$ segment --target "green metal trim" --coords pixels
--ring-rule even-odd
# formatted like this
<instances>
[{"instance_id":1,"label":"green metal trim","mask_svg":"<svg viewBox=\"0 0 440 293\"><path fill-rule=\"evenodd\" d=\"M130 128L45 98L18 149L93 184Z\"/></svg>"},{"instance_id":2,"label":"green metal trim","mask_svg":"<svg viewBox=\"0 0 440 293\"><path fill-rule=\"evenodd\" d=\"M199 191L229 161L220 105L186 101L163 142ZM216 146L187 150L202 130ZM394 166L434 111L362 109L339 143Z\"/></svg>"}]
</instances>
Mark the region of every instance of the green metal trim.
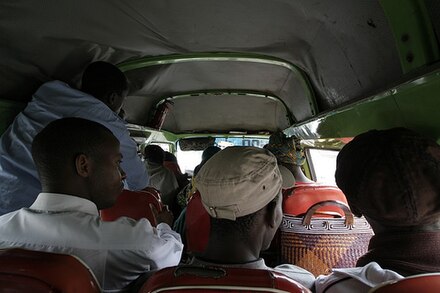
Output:
<instances>
[{"instance_id":1,"label":"green metal trim","mask_svg":"<svg viewBox=\"0 0 440 293\"><path fill-rule=\"evenodd\" d=\"M288 69L299 79L308 99L312 115L316 115L318 112L317 102L310 82L305 72L297 66L283 59L271 56L251 53L225 52L209 52L207 53L198 53L178 54L166 55L150 57L146 57L118 64L118 67L124 72L141 68L160 65L181 63L188 62L222 62L226 61L233 62L249 62L272 65L283 67Z\"/></svg>"},{"instance_id":2,"label":"green metal trim","mask_svg":"<svg viewBox=\"0 0 440 293\"><path fill-rule=\"evenodd\" d=\"M440 92L440 69L404 83L381 93L333 111L321 114L315 118L293 126L284 131L288 136L295 135L304 139L331 138L335 138L352 137L371 129L383 129L400 126L407 127L435 139L440 138L440 99L438 99Z\"/></svg>"},{"instance_id":3,"label":"green metal trim","mask_svg":"<svg viewBox=\"0 0 440 293\"><path fill-rule=\"evenodd\" d=\"M403 72L406 73L418 68L432 63L438 60L440 55L439 50L439 46L436 37L424 0L379 0L387 18L395 39L397 50L398 51Z\"/></svg>"},{"instance_id":4,"label":"green metal trim","mask_svg":"<svg viewBox=\"0 0 440 293\"><path fill-rule=\"evenodd\" d=\"M182 92L174 95L163 97L160 100L156 105L156 108L161 104L166 101L180 99L184 99L190 97L202 95L213 95L217 96L224 95L231 95L246 96L259 97L277 101L281 103L285 109L286 113L286 117L288 118L290 125L298 121L296 119L289 109L286 104L282 99L275 95L270 94L260 91L255 91L235 89L208 89L210 90L196 91L192 91Z\"/></svg>"}]
</instances>

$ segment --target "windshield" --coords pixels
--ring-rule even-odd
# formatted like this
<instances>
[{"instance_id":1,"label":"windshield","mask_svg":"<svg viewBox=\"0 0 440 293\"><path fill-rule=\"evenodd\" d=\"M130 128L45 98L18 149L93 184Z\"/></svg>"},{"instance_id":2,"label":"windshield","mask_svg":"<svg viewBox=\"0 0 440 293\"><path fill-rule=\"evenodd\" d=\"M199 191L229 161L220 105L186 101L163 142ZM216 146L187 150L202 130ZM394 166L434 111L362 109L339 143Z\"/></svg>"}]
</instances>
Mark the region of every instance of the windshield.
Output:
<instances>
[{"instance_id":1,"label":"windshield","mask_svg":"<svg viewBox=\"0 0 440 293\"><path fill-rule=\"evenodd\" d=\"M229 138L221 137L216 137L215 140L214 145L219 147L223 149L230 146L252 146L261 148L268 143L269 139L268 138L254 137L227 137ZM181 168L182 172L192 175L194 169L201 161L203 150L183 151L178 143L176 156L178 160L179 167Z\"/></svg>"}]
</instances>

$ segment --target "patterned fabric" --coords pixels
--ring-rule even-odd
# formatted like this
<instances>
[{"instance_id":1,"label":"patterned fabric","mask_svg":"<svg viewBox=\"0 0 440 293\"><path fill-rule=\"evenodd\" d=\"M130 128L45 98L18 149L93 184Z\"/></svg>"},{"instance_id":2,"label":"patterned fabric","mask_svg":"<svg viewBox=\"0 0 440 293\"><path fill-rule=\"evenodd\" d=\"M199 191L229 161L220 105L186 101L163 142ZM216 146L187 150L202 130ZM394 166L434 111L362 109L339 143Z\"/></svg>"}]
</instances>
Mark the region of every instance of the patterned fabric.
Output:
<instances>
[{"instance_id":1,"label":"patterned fabric","mask_svg":"<svg viewBox=\"0 0 440 293\"><path fill-rule=\"evenodd\" d=\"M283 132L279 131L272 134L269 139L269 144L265 147L269 150L276 156L279 163L291 164L299 166L303 165L305 162L305 154L303 149L300 144L300 139L294 136L287 138Z\"/></svg>"},{"instance_id":2,"label":"patterned fabric","mask_svg":"<svg viewBox=\"0 0 440 293\"><path fill-rule=\"evenodd\" d=\"M333 268L342 268L355 267L357 259L367 252L368 244L373 233L367 221L363 218L355 218L355 222L352 229L348 229L345 225L345 218L312 218L311 225L306 227L302 224L303 218L299 217L284 216L281 228L281 250L282 262L287 262L304 268L316 275L325 274L329 274Z\"/></svg>"}]
</instances>

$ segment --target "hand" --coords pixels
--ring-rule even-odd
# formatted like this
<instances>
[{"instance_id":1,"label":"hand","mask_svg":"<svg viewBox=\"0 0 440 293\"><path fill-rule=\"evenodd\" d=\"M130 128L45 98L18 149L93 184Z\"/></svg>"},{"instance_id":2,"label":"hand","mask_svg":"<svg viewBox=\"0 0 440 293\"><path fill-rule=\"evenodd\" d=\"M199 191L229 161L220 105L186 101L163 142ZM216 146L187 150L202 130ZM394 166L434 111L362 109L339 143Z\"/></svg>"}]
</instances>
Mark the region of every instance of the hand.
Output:
<instances>
[{"instance_id":1,"label":"hand","mask_svg":"<svg viewBox=\"0 0 440 293\"><path fill-rule=\"evenodd\" d=\"M154 205L150 204L150 207L156 220L157 224L161 223L165 223L169 225L171 227L174 221L174 217L172 213L169 209L167 205L164 205L162 209L163 210L159 212Z\"/></svg>"}]
</instances>

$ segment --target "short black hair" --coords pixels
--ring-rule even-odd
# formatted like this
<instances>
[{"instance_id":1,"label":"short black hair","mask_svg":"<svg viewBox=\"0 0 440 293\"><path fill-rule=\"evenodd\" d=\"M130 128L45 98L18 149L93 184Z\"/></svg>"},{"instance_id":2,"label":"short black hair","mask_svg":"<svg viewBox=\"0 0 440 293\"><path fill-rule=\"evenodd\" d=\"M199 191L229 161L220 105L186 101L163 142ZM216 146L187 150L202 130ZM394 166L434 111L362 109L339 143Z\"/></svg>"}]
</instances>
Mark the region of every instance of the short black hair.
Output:
<instances>
[{"instance_id":1,"label":"short black hair","mask_svg":"<svg viewBox=\"0 0 440 293\"><path fill-rule=\"evenodd\" d=\"M165 155L164 151L160 146L156 145L147 145L144 150L144 153L145 159L152 163L163 164L164 159Z\"/></svg>"},{"instance_id":2,"label":"short black hair","mask_svg":"<svg viewBox=\"0 0 440 293\"><path fill-rule=\"evenodd\" d=\"M121 95L128 90L128 82L126 77L120 69L114 65L107 62L101 61L97 61L88 65L83 74L82 79L81 90L89 94L102 101L104 101L105 97L109 94L114 92Z\"/></svg>"},{"instance_id":3,"label":"short black hair","mask_svg":"<svg viewBox=\"0 0 440 293\"><path fill-rule=\"evenodd\" d=\"M76 156L80 154L85 154L94 157L98 156L102 150L101 146L108 142L110 137L115 138L110 130L99 123L85 119L69 117L56 120L50 123L41 131L35 137L32 144L32 156L41 180L53 180L64 174L66 169L70 165L73 169Z\"/></svg>"},{"instance_id":4,"label":"short black hair","mask_svg":"<svg viewBox=\"0 0 440 293\"><path fill-rule=\"evenodd\" d=\"M215 234L219 238L223 238L228 235L233 236L237 239L241 239L246 241L250 236L252 226L254 226L257 215L261 210L269 205L273 207L277 202L280 195L278 194L275 198L270 201L267 205L258 211L241 217L239 217L234 220L224 219L220 219L211 217L211 225L210 223L211 230L211 234Z\"/></svg>"}]
</instances>

